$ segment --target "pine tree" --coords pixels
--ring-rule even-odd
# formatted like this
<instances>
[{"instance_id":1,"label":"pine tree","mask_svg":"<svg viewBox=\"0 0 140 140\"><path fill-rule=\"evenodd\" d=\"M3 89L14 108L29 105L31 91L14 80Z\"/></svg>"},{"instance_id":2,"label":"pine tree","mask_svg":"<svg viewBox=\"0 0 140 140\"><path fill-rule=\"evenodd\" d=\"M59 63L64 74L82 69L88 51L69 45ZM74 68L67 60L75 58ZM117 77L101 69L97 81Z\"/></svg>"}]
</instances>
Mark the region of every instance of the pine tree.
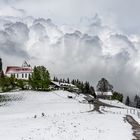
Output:
<instances>
[{"instance_id":1,"label":"pine tree","mask_svg":"<svg viewBox=\"0 0 140 140\"><path fill-rule=\"evenodd\" d=\"M140 98L137 94L134 99L134 103L136 104L139 98Z\"/></svg>"},{"instance_id":2,"label":"pine tree","mask_svg":"<svg viewBox=\"0 0 140 140\"><path fill-rule=\"evenodd\" d=\"M55 77L54 76L53 81L58 82L59 81L57 77Z\"/></svg>"},{"instance_id":3,"label":"pine tree","mask_svg":"<svg viewBox=\"0 0 140 140\"><path fill-rule=\"evenodd\" d=\"M54 76L53 81L56 81L56 78Z\"/></svg>"},{"instance_id":4,"label":"pine tree","mask_svg":"<svg viewBox=\"0 0 140 140\"><path fill-rule=\"evenodd\" d=\"M67 82L69 85L70 81L69 78L67 78Z\"/></svg>"},{"instance_id":5,"label":"pine tree","mask_svg":"<svg viewBox=\"0 0 140 140\"><path fill-rule=\"evenodd\" d=\"M58 78L56 76L56 82L59 82Z\"/></svg>"},{"instance_id":6,"label":"pine tree","mask_svg":"<svg viewBox=\"0 0 140 140\"><path fill-rule=\"evenodd\" d=\"M35 66L32 74L30 78L29 79L29 83L30 83L32 88L35 90L47 90L49 86L50 82L50 75L47 69L43 66L36 66L38 67Z\"/></svg>"},{"instance_id":7,"label":"pine tree","mask_svg":"<svg viewBox=\"0 0 140 140\"><path fill-rule=\"evenodd\" d=\"M89 82L86 81L84 85L84 93L89 94L90 92L90 87Z\"/></svg>"},{"instance_id":8,"label":"pine tree","mask_svg":"<svg viewBox=\"0 0 140 140\"><path fill-rule=\"evenodd\" d=\"M140 108L140 98L137 94L134 99L135 106L136 108Z\"/></svg>"},{"instance_id":9,"label":"pine tree","mask_svg":"<svg viewBox=\"0 0 140 140\"><path fill-rule=\"evenodd\" d=\"M75 83L74 79L70 82L74 85L75 85Z\"/></svg>"},{"instance_id":10,"label":"pine tree","mask_svg":"<svg viewBox=\"0 0 140 140\"><path fill-rule=\"evenodd\" d=\"M61 79L58 81L61 83L64 81Z\"/></svg>"},{"instance_id":11,"label":"pine tree","mask_svg":"<svg viewBox=\"0 0 140 140\"><path fill-rule=\"evenodd\" d=\"M90 89L90 94L94 96L95 99L96 97L95 91L93 86L91 86Z\"/></svg>"},{"instance_id":12,"label":"pine tree","mask_svg":"<svg viewBox=\"0 0 140 140\"><path fill-rule=\"evenodd\" d=\"M113 100L117 100L121 102L123 102L123 94L122 94L118 92L114 91L113 94L112 98Z\"/></svg>"},{"instance_id":13,"label":"pine tree","mask_svg":"<svg viewBox=\"0 0 140 140\"><path fill-rule=\"evenodd\" d=\"M140 108L140 99L139 97L136 103L136 108Z\"/></svg>"},{"instance_id":14,"label":"pine tree","mask_svg":"<svg viewBox=\"0 0 140 140\"><path fill-rule=\"evenodd\" d=\"M63 78L62 82L65 83L67 81Z\"/></svg>"},{"instance_id":15,"label":"pine tree","mask_svg":"<svg viewBox=\"0 0 140 140\"><path fill-rule=\"evenodd\" d=\"M125 102L125 105L129 106L130 104L130 100L128 95Z\"/></svg>"}]
</instances>

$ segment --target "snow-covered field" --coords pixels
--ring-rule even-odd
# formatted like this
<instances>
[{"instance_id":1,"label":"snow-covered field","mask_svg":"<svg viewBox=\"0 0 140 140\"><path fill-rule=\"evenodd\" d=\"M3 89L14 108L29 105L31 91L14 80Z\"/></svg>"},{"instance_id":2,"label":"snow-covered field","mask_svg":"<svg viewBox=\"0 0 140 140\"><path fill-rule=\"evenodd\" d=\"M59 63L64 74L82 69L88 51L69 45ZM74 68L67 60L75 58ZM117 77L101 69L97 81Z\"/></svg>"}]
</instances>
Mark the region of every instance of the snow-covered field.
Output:
<instances>
[{"instance_id":1,"label":"snow-covered field","mask_svg":"<svg viewBox=\"0 0 140 140\"><path fill-rule=\"evenodd\" d=\"M116 108L105 107L101 107L101 111L106 113L107 115L107 113L112 114L121 114L125 116L126 115L131 115L140 125L140 109L135 108L127 106L124 104L116 100L106 100L100 99L100 101L103 101L101 102L106 103L110 105L116 106Z\"/></svg>"},{"instance_id":2,"label":"snow-covered field","mask_svg":"<svg viewBox=\"0 0 140 140\"><path fill-rule=\"evenodd\" d=\"M118 107L124 108L128 107L124 104L116 100L108 100L100 99L100 101L103 101L101 102L105 103Z\"/></svg>"},{"instance_id":3,"label":"snow-covered field","mask_svg":"<svg viewBox=\"0 0 140 140\"><path fill-rule=\"evenodd\" d=\"M119 140L130 140L133 138L132 133L131 126L123 120L124 114L120 114L110 113L100 114L96 112L87 112L95 107L81 102L84 100L83 95L78 95L64 91L46 92L23 91L19 92L6 93L6 95L12 95L13 98L19 97L20 100L9 102L5 105L0 107L0 140ZM73 96L72 100L66 96ZM42 113L46 115L42 117Z\"/></svg>"}]
</instances>

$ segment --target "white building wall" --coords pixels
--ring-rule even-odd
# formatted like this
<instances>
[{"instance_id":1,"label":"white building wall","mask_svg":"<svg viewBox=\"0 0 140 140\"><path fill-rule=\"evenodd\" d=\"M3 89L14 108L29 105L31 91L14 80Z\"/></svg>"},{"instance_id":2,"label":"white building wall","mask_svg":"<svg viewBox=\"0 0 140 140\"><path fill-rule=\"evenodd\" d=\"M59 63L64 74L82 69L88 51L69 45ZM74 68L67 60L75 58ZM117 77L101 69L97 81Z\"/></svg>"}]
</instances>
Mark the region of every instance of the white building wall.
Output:
<instances>
[{"instance_id":1,"label":"white building wall","mask_svg":"<svg viewBox=\"0 0 140 140\"><path fill-rule=\"evenodd\" d=\"M15 76L15 78L19 79L28 80L29 79L29 75L33 74L31 73L11 73L9 74L5 74L9 77L13 76L11 75Z\"/></svg>"}]
</instances>

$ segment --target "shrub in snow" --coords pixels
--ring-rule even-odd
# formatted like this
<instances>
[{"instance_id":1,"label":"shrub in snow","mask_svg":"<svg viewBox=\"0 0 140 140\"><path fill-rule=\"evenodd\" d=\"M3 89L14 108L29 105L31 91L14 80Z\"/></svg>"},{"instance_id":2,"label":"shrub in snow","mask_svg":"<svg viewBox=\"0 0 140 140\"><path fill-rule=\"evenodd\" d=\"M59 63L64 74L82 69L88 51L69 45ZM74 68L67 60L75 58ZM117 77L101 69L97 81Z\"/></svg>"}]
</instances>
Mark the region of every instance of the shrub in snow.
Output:
<instances>
[{"instance_id":1,"label":"shrub in snow","mask_svg":"<svg viewBox=\"0 0 140 140\"><path fill-rule=\"evenodd\" d=\"M45 113L42 113L42 117L46 116L45 115Z\"/></svg>"}]
</instances>

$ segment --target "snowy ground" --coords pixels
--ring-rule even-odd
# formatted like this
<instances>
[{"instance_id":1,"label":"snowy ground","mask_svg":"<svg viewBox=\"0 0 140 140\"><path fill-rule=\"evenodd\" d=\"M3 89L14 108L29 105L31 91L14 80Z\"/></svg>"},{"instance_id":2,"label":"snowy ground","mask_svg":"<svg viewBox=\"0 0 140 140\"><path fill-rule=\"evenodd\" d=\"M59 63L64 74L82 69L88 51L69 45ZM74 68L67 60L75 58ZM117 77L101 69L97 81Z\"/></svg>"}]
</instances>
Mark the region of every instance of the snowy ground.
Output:
<instances>
[{"instance_id":1,"label":"snowy ground","mask_svg":"<svg viewBox=\"0 0 140 140\"><path fill-rule=\"evenodd\" d=\"M108 104L118 107L121 107L119 108L113 108L105 107L101 107L101 110L107 114L120 114L125 116L126 115L131 115L140 125L140 109L135 108L127 106L124 104L116 100L106 100L100 99L100 101L101 101Z\"/></svg>"},{"instance_id":2,"label":"snowy ground","mask_svg":"<svg viewBox=\"0 0 140 140\"><path fill-rule=\"evenodd\" d=\"M25 92L20 92L6 93L6 95L12 95L13 98L18 97L23 100L9 102L4 106L0 106L0 140L119 140L129 140L133 139L131 127L128 123L124 121L123 117L125 116L124 113L109 113L109 111L116 112L116 110L112 110L105 108L107 112L103 112L106 114L100 114L96 112L86 112L93 109L92 105L81 103L84 99L82 95L78 95L74 94L65 91L46 92L42 92L24 91ZM68 95L73 97L73 99L68 99L67 97ZM43 112L46 116L41 116ZM33 118L36 114L37 118Z\"/></svg>"},{"instance_id":3,"label":"snowy ground","mask_svg":"<svg viewBox=\"0 0 140 140\"><path fill-rule=\"evenodd\" d=\"M124 104L116 100L108 100L100 99L100 102L101 100L104 104L105 103L118 107L126 108L127 106Z\"/></svg>"}]
</instances>

